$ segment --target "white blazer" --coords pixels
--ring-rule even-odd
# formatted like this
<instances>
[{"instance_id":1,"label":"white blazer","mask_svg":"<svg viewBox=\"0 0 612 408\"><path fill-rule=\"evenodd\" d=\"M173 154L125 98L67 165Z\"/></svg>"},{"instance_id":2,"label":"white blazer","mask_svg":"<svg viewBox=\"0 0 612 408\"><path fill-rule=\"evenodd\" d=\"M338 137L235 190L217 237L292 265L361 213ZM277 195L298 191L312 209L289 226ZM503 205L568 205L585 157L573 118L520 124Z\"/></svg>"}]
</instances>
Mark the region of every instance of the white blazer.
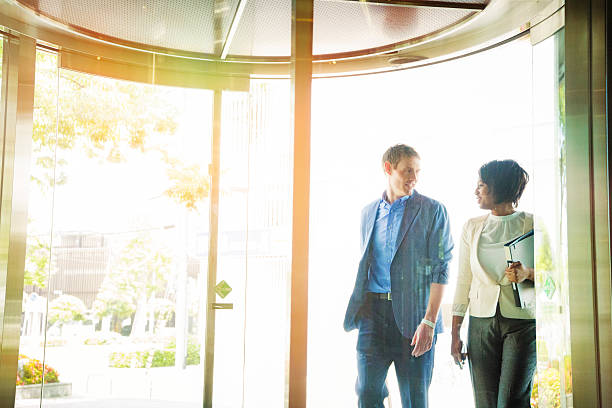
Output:
<instances>
[{"instance_id":1,"label":"white blazer","mask_svg":"<svg viewBox=\"0 0 612 408\"><path fill-rule=\"evenodd\" d=\"M508 318L529 319L535 319L535 304L530 305L526 308L515 307L511 283L505 275L498 281L485 272L478 259L478 247L479 239L489 214L470 219L464 225L460 244L458 277L453 306L453 315L464 316L469 308L469 315L476 317L491 317L495 315L498 302L499 302L501 315ZM533 228L533 215L526 213L523 229L524 234Z\"/></svg>"}]
</instances>

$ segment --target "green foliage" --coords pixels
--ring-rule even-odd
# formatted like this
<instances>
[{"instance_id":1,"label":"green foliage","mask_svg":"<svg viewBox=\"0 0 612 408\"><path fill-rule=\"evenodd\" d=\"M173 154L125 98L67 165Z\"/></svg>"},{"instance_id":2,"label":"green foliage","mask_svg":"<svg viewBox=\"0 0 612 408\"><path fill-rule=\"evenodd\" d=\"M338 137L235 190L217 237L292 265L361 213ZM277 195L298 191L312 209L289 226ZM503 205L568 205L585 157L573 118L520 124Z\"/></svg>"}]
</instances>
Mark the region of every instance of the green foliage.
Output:
<instances>
[{"instance_id":1,"label":"green foliage","mask_svg":"<svg viewBox=\"0 0 612 408\"><path fill-rule=\"evenodd\" d=\"M136 310L136 305L132 296L126 287L118 285L112 277L107 275L104 280L101 289L98 293L92 308L95 314L100 317L113 316L120 320L122 320L132 315Z\"/></svg>"},{"instance_id":2,"label":"green foliage","mask_svg":"<svg viewBox=\"0 0 612 408\"><path fill-rule=\"evenodd\" d=\"M89 337L84 340L84 345L104 345L113 344L119 342L122 336L115 332L96 332L93 336Z\"/></svg>"},{"instance_id":3,"label":"green foliage","mask_svg":"<svg viewBox=\"0 0 612 408\"><path fill-rule=\"evenodd\" d=\"M47 243L36 237L29 237L26 246L26 254L24 276L24 285L32 285L41 288L46 288L49 269L50 249L48 243Z\"/></svg>"},{"instance_id":4,"label":"green foliage","mask_svg":"<svg viewBox=\"0 0 612 408\"><path fill-rule=\"evenodd\" d=\"M152 350L142 350L144 351L120 352L114 352L110 354L109 359L109 366L117 368L141 368L146 367L147 360Z\"/></svg>"},{"instance_id":5,"label":"green foliage","mask_svg":"<svg viewBox=\"0 0 612 408\"><path fill-rule=\"evenodd\" d=\"M543 370L539 370L534 377L533 387L531 399L531 408L560 408L562 395L561 388L561 378L559 369L556 367L550 367ZM572 393L572 377L571 356L567 355L563 359L564 380L565 386L564 391L564 395L568 395ZM559 361L556 361L558 367Z\"/></svg>"},{"instance_id":6,"label":"green foliage","mask_svg":"<svg viewBox=\"0 0 612 408\"><path fill-rule=\"evenodd\" d=\"M545 227L541 229L542 233L542 237L540 246L537 252L536 269L539 271L553 271L554 269L549 233Z\"/></svg>"},{"instance_id":7,"label":"green foliage","mask_svg":"<svg viewBox=\"0 0 612 408\"><path fill-rule=\"evenodd\" d=\"M49 305L48 318L48 323L53 324L56 322L64 323L84 320L84 316L87 310L85 304L78 298L74 296L64 294L52 301Z\"/></svg>"},{"instance_id":8,"label":"green foliage","mask_svg":"<svg viewBox=\"0 0 612 408\"><path fill-rule=\"evenodd\" d=\"M161 298L155 298L152 302L154 312L155 320L158 321L165 321L169 319L175 310L175 303L167 299Z\"/></svg>"},{"instance_id":9,"label":"green foliage","mask_svg":"<svg viewBox=\"0 0 612 408\"><path fill-rule=\"evenodd\" d=\"M208 196L209 190L209 185L208 176L202 172L198 165L191 166L169 167L167 171L168 176L172 184L164 193L169 197L175 200L177 203L185 205L186 209L197 210L197 204L202 201Z\"/></svg>"},{"instance_id":10,"label":"green foliage","mask_svg":"<svg viewBox=\"0 0 612 408\"><path fill-rule=\"evenodd\" d=\"M151 367L166 367L175 365L175 356L176 350L154 350L153 355Z\"/></svg>"},{"instance_id":11,"label":"green foliage","mask_svg":"<svg viewBox=\"0 0 612 408\"><path fill-rule=\"evenodd\" d=\"M16 386L23 385L42 384L44 377L44 383L55 383L59 382L59 374L55 369L47 365L43 366L42 362L38 360L29 358L29 357L23 355L19 355L19 367L16 380Z\"/></svg>"},{"instance_id":12,"label":"green foliage","mask_svg":"<svg viewBox=\"0 0 612 408\"><path fill-rule=\"evenodd\" d=\"M159 246L147 235L141 235L132 240L123 248L103 282L101 288L93 305L94 312L100 317L112 315L119 319L124 319L130 316L135 312L139 299L145 298L150 299L156 293L166 288L171 272L171 259L166 248Z\"/></svg>"},{"instance_id":13,"label":"green foliage","mask_svg":"<svg viewBox=\"0 0 612 408\"><path fill-rule=\"evenodd\" d=\"M44 188L65 183L67 178L62 169L66 163L62 158L62 152L77 148L86 153L88 157L110 162L120 162L125 160L126 151L130 149L144 152L158 135L173 135L176 131L176 111L169 108L166 102L166 91L162 88L103 78L57 68L57 56L46 52L37 52L37 65L33 131L33 152L36 165L32 179ZM59 159L56 161L56 146Z\"/></svg>"},{"instance_id":14,"label":"green foliage","mask_svg":"<svg viewBox=\"0 0 612 408\"><path fill-rule=\"evenodd\" d=\"M209 191L208 175L196 165L186 166L176 159L169 156L161 139L175 135L177 128L177 111L167 103L168 89L161 87L156 87L99 77L57 68L57 56L44 52L38 52L34 109L33 138L33 152L34 162L32 178L44 192L53 186L67 183L67 176L64 170L67 163L64 153L77 148L91 158L112 163L124 162L129 151L159 151L167 167L168 176L172 184L164 193L188 209L196 209L197 203L207 196Z\"/></svg>"},{"instance_id":15,"label":"green foliage","mask_svg":"<svg viewBox=\"0 0 612 408\"><path fill-rule=\"evenodd\" d=\"M534 408L542 407L551 408L561 408L560 379L559 371L556 369L551 367L535 374L534 379L531 400L531 407Z\"/></svg>"},{"instance_id":16,"label":"green foliage","mask_svg":"<svg viewBox=\"0 0 612 408\"><path fill-rule=\"evenodd\" d=\"M47 337L40 342L40 347L61 347L66 346L68 342L66 338L60 337Z\"/></svg>"},{"instance_id":17,"label":"green foliage","mask_svg":"<svg viewBox=\"0 0 612 408\"><path fill-rule=\"evenodd\" d=\"M150 360L150 367L163 367L174 366L175 362L176 344L172 342L162 349L151 349L127 352L114 352L110 354L109 363L109 367L120 368L147 368L147 364ZM187 347L186 365L196 365L200 364L200 345L190 338Z\"/></svg>"},{"instance_id":18,"label":"green foliage","mask_svg":"<svg viewBox=\"0 0 612 408\"><path fill-rule=\"evenodd\" d=\"M187 349L186 364L189 365L196 365L200 364L200 345L197 343L192 342L188 342Z\"/></svg>"}]
</instances>

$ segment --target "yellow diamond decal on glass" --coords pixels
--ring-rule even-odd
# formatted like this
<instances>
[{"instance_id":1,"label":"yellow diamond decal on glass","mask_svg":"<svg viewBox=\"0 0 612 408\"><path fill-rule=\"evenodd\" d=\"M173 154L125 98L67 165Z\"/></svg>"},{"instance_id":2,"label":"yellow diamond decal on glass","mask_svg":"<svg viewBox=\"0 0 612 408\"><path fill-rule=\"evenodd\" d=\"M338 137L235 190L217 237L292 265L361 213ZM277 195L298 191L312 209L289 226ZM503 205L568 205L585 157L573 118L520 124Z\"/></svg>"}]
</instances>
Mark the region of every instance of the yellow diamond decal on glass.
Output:
<instances>
[{"instance_id":1,"label":"yellow diamond decal on glass","mask_svg":"<svg viewBox=\"0 0 612 408\"><path fill-rule=\"evenodd\" d=\"M222 298L225 298L232 290L232 288L228 285L226 281L223 280L217 284L215 288L215 292Z\"/></svg>"}]
</instances>

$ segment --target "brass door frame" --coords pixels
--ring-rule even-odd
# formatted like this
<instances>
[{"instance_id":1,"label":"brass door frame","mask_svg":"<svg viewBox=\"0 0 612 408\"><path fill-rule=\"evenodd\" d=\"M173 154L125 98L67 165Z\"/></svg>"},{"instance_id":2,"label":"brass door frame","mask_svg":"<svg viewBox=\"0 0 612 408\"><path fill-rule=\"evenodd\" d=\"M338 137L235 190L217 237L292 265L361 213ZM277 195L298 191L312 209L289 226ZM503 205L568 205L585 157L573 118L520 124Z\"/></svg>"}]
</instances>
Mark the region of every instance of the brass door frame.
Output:
<instances>
[{"instance_id":1,"label":"brass door frame","mask_svg":"<svg viewBox=\"0 0 612 408\"><path fill-rule=\"evenodd\" d=\"M570 1L566 6L565 52L566 60L567 173L568 253L573 390L575 407L612 407L612 377L609 371L612 360L610 340L612 336L611 324L610 255L610 212L608 176L609 171L607 138L606 61L606 0Z\"/></svg>"},{"instance_id":2,"label":"brass door frame","mask_svg":"<svg viewBox=\"0 0 612 408\"><path fill-rule=\"evenodd\" d=\"M23 292L27 221L30 159L32 138L36 43L34 39L24 36L10 36L5 40L3 53L2 102L2 158L0 220L0 308L3 312L0 321L1 330L0 359L0 408L13 408L20 336Z\"/></svg>"},{"instance_id":3,"label":"brass door frame","mask_svg":"<svg viewBox=\"0 0 612 408\"><path fill-rule=\"evenodd\" d=\"M313 65L313 30L314 0L292 0L291 98L293 119L293 196L291 285L289 355L288 406L292 408L306 408L307 380L308 294L309 217L310 197L311 107L311 93Z\"/></svg>"}]
</instances>

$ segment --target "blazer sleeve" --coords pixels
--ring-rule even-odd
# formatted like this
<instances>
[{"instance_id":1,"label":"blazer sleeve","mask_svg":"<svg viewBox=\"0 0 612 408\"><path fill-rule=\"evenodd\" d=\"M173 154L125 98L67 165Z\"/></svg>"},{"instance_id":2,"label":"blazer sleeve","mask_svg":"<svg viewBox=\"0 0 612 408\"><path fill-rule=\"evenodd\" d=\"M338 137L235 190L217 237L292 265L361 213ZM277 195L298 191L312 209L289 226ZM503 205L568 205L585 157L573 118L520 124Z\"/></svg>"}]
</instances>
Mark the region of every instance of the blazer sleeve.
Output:
<instances>
[{"instance_id":1,"label":"blazer sleeve","mask_svg":"<svg viewBox=\"0 0 612 408\"><path fill-rule=\"evenodd\" d=\"M465 316L469 305L469 293L472 281L472 272L470 263L471 239L471 224L469 220L463 227L460 245L459 258L459 267L452 312L453 315L461 316Z\"/></svg>"},{"instance_id":2,"label":"blazer sleeve","mask_svg":"<svg viewBox=\"0 0 612 408\"><path fill-rule=\"evenodd\" d=\"M444 284L448 284L448 265L452 257L453 242L451 237L449 220L446 208L440 203L435 213L431 233L428 242L428 251L431 264L432 283Z\"/></svg>"}]
</instances>

